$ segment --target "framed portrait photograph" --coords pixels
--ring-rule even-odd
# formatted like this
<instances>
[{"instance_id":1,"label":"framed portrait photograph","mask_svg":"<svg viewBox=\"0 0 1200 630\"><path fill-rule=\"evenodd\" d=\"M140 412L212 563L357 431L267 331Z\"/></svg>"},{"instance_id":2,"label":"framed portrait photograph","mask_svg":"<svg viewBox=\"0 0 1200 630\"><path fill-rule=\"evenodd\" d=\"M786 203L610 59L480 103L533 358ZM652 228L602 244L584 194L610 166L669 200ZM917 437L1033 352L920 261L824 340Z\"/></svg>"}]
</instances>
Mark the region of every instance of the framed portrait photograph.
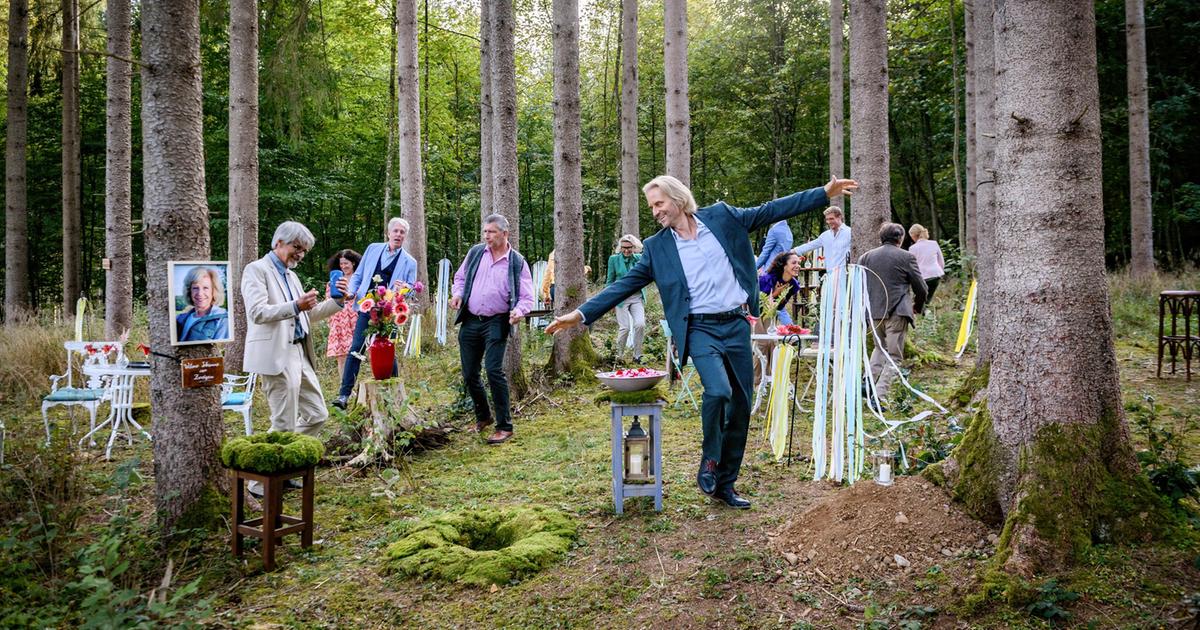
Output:
<instances>
[{"instance_id":1,"label":"framed portrait photograph","mask_svg":"<svg viewBox=\"0 0 1200 630\"><path fill-rule=\"evenodd\" d=\"M225 343L233 340L233 326L227 308L229 261L170 261L168 265L169 283L171 299L171 344L176 346L202 344Z\"/></svg>"}]
</instances>

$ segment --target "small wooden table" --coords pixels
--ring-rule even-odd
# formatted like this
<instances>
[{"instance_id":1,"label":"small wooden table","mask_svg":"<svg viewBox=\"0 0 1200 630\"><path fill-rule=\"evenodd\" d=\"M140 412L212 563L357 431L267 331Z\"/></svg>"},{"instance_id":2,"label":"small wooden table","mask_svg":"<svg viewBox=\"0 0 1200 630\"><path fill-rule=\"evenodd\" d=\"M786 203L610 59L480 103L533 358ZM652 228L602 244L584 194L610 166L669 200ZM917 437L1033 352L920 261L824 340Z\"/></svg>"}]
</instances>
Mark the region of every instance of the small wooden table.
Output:
<instances>
[{"instance_id":1,"label":"small wooden table","mask_svg":"<svg viewBox=\"0 0 1200 630\"><path fill-rule=\"evenodd\" d=\"M301 536L301 547L306 548L312 545L313 525L314 466L305 468L269 474L261 474L243 470L229 469L233 485L232 500L232 512L234 519L232 530L232 551L239 559L243 554L243 537L250 536L262 540L262 557L265 570L272 571L275 567L274 557L276 548L281 542L282 536L298 532ZM302 476L303 482L301 514L299 518L282 514L283 482ZM263 517L246 520L244 512L245 481L256 481L262 484L264 494L262 499Z\"/></svg>"},{"instance_id":2,"label":"small wooden table","mask_svg":"<svg viewBox=\"0 0 1200 630\"><path fill-rule=\"evenodd\" d=\"M616 514L622 514L625 497L648 496L654 497L655 511L662 511L662 463L661 426L662 409L666 402L659 401L654 403L631 405L623 405L610 402L612 414L612 438L611 436L613 475L612 482ZM647 416L650 421L646 429L652 443L652 457L650 463L650 472L654 477L653 483L639 484L624 483L624 440L623 417Z\"/></svg>"}]
</instances>

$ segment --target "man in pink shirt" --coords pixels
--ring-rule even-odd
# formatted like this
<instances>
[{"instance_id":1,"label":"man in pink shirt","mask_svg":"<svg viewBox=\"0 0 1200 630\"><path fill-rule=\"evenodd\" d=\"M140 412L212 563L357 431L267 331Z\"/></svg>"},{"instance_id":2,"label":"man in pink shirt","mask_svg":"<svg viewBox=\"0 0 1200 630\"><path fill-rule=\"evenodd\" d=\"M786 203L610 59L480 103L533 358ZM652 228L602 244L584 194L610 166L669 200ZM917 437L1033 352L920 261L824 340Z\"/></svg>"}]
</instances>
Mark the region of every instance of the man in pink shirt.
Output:
<instances>
[{"instance_id":1,"label":"man in pink shirt","mask_svg":"<svg viewBox=\"0 0 1200 630\"><path fill-rule=\"evenodd\" d=\"M487 440L488 444L501 444L513 436L507 379L503 370L503 359L511 327L518 324L534 306L534 296L530 269L523 257L508 244L509 226L506 218L498 214L491 214L483 222L483 243L472 247L455 274L449 307L458 311L456 322L460 324L459 343L464 383L473 401L476 418L474 432L481 432L495 421L496 429ZM486 368L494 411L490 411L480 375L481 364Z\"/></svg>"}]
</instances>

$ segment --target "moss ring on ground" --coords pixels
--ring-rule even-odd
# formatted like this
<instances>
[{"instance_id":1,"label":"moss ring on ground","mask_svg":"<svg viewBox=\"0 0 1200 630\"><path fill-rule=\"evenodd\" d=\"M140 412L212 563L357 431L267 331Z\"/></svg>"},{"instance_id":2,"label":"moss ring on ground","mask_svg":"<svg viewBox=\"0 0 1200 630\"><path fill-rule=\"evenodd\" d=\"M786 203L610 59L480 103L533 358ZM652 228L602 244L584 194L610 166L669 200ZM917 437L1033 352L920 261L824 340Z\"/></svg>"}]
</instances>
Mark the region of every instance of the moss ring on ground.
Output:
<instances>
[{"instance_id":1,"label":"moss ring on ground","mask_svg":"<svg viewBox=\"0 0 1200 630\"><path fill-rule=\"evenodd\" d=\"M316 465L324 454L324 446L317 438L289 432L272 432L230 439L221 447L220 458L223 465L230 468L263 474L267 474L298 469Z\"/></svg>"},{"instance_id":2,"label":"moss ring on ground","mask_svg":"<svg viewBox=\"0 0 1200 630\"><path fill-rule=\"evenodd\" d=\"M383 572L482 586L494 584L501 585L533 574L551 565L566 553L577 536L577 524L568 516L555 510L539 507L514 507L502 509L486 509L448 513L414 524L406 529L402 538L386 547Z\"/></svg>"}]
</instances>

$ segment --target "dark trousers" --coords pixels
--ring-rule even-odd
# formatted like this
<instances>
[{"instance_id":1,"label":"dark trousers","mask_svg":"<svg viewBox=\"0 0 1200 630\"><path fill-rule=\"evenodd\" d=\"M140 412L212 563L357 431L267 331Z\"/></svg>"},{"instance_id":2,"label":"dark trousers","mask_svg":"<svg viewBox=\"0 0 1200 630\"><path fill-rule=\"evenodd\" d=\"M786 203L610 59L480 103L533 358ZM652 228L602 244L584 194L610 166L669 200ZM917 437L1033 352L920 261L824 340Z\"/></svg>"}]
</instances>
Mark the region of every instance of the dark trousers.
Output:
<instances>
[{"instance_id":1,"label":"dark trousers","mask_svg":"<svg viewBox=\"0 0 1200 630\"><path fill-rule=\"evenodd\" d=\"M366 336L366 330L369 323L369 314L360 312L357 318L349 353L347 356L338 395L347 397L351 394L359 372L361 361L354 353L365 353L363 346ZM398 373L398 363L394 360L392 373L395 377Z\"/></svg>"},{"instance_id":2,"label":"dark trousers","mask_svg":"<svg viewBox=\"0 0 1200 630\"><path fill-rule=\"evenodd\" d=\"M507 313L482 318L466 313L460 327L458 335L463 377L468 392L473 402L477 421L483 422L494 418L497 430L512 431L510 409L509 390L503 367L503 360L510 331L510 326ZM486 369L495 415L490 412L480 373L481 364Z\"/></svg>"},{"instance_id":3,"label":"dark trousers","mask_svg":"<svg viewBox=\"0 0 1200 630\"><path fill-rule=\"evenodd\" d=\"M926 279L924 281L927 287L927 295L925 303L929 305L942 277L938 277Z\"/></svg>"},{"instance_id":4,"label":"dark trousers","mask_svg":"<svg viewBox=\"0 0 1200 630\"><path fill-rule=\"evenodd\" d=\"M746 445L751 405L751 394L754 373L749 324L745 318L739 318L723 321L689 321L687 337L688 355L696 369L703 387L701 414L703 431L702 454L703 460L717 461L717 489L731 488L738 476Z\"/></svg>"}]
</instances>

